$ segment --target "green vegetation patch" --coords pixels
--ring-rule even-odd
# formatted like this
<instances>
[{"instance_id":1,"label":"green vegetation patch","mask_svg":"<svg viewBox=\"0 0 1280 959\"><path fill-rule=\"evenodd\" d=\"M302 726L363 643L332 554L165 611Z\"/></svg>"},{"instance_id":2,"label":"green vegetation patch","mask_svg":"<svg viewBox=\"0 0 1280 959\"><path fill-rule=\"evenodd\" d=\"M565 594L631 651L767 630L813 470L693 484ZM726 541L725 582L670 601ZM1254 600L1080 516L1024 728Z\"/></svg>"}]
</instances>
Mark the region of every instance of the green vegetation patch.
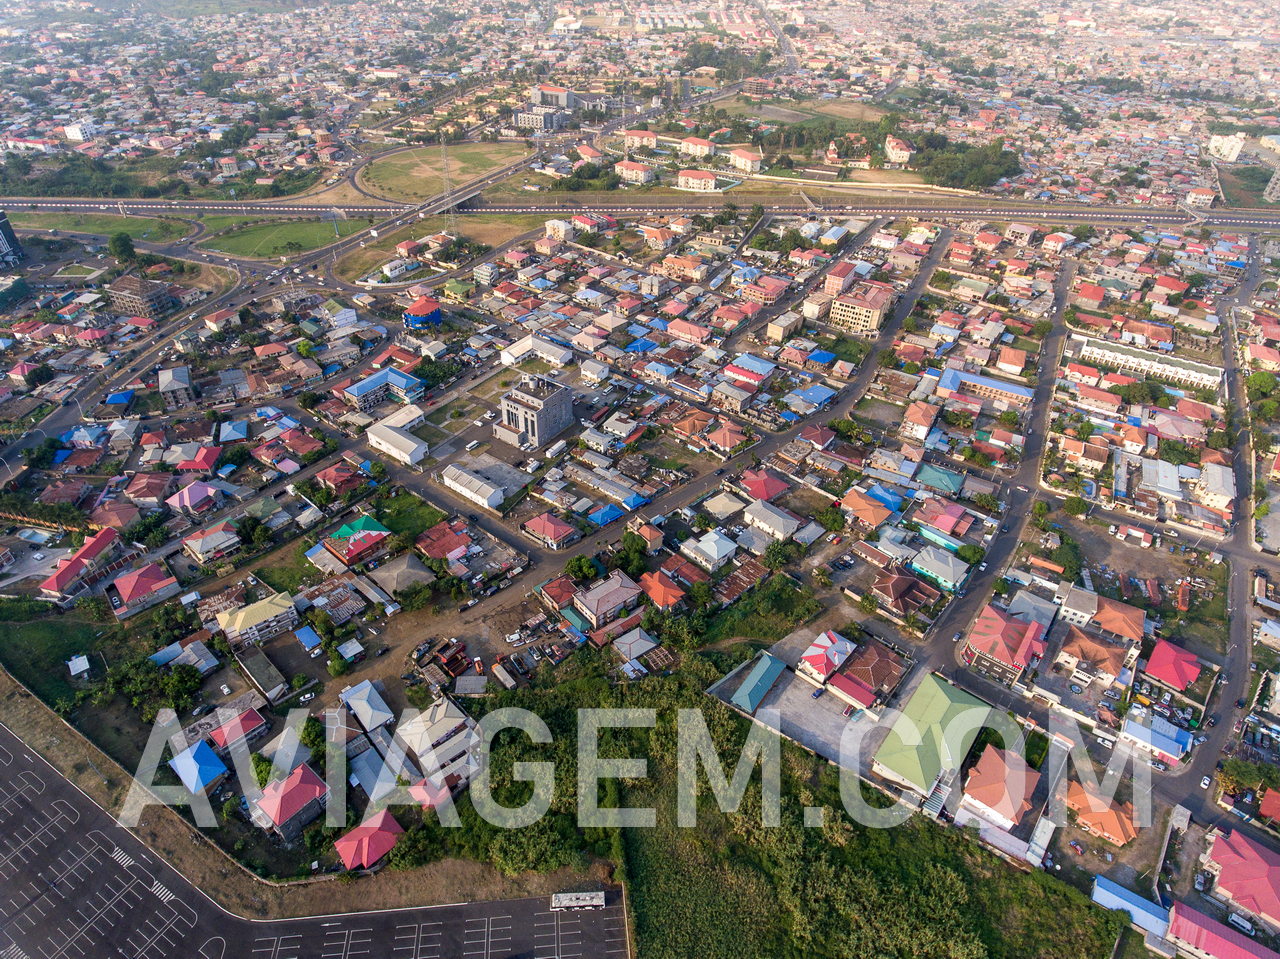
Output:
<instances>
[{"instance_id":1,"label":"green vegetation patch","mask_svg":"<svg viewBox=\"0 0 1280 959\"><path fill-rule=\"evenodd\" d=\"M368 228L371 222L363 219L339 219L335 220L308 220L261 223L232 230L204 241L201 245L206 248L217 250L236 256L269 257L311 251Z\"/></svg>"},{"instance_id":2,"label":"green vegetation patch","mask_svg":"<svg viewBox=\"0 0 1280 959\"><path fill-rule=\"evenodd\" d=\"M9 213L11 223L18 228L37 230L55 230L109 236L119 232L127 232L133 239L153 242L165 242L184 237L190 230L189 224L177 219L94 214L52 213L14 210Z\"/></svg>"}]
</instances>

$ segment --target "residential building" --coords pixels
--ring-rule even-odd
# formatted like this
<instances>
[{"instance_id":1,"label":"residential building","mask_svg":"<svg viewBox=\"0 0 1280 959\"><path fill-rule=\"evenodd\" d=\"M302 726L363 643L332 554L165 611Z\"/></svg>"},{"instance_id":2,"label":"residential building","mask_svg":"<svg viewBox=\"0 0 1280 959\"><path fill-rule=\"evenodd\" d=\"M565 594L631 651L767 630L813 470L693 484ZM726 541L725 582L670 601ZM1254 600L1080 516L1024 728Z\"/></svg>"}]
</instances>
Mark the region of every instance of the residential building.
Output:
<instances>
[{"instance_id":1,"label":"residential building","mask_svg":"<svg viewBox=\"0 0 1280 959\"><path fill-rule=\"evenodd\" d=\"M289 594L281 592L241 608L222 612L217 615L217 623L233 646L260 643L296 626L299 620L297 610Z\"/></svg>"},{"instance_id":2,"label":"residential building","mask_svg":"<svg viewBox=\"0 0 1280 959\"><path fill-rule=\"evenodd\" d=\"M334 848L347 870L368 869L383 859L394 847L399 837L404 831L388 809L382 809L334 841Z\"/></svg>"},{"instance_id":3,"label":"residential building","mask_svg":"<svg viewBox=\"0 0 1280 959\"><path fill-rule=\"evenodd\" d=\"M1039 663L1046 650L1044 636L1045 630L1041 623L1025 621L1010 615L989 602L982 610L970 630L963 652L964 662L1010 686L1018 682L1026 671Z\"/></svg>"},{"instance_id":4,"label":"residential building","mask_svg":"<svg viewBox=\"0 0 1280 959\"><path fill-rule=\"evenodd\" d=\"M827 630L817 636L802 655L796 669L796 675L815 686L822 687L831 679L850 657L854 650L853 644L843 636L833 631Z\"/></svg>"},{"instance_id":5,"label":"residential building","mask_svg":"<svg viewBox=\"0 0 1280 959\"><path fill-rule=\"evenodd\" d=\"M1132 805L1105 800L1092 789L1073 781L1068 783L1066 807L1074 816L1077 826L1084 831L1116 846L1124 846L1137 836Z\"/></svg>"},{"instance_id":6,"label":"residential building","mask_svg":"<svg viewBox=\"0 0 1280 959\"><path fill-rule=\"evenodd\" d=\"M308 764L298 765L286 778L268 783L254 807L253 819L260 825L274 832L285 842L293 842L300 836L304 827L321 815L327 803L328 787Z\"/></svg>"},{"instance_id":7,"label":"residential building","mask_svg":"<svg viewBox=\"0 0 1280 959\"><path fill-rule=\"evenodd\" d=\"M717 146L709 140L691 136L681 140L679 144L679 152L684 155L700 158L708 158L715 155Z\"/></svg>"},{"instance_id":8,"label":"residential building","mask_svg":"<svg viewBox=\"0 0 1280 959\"><path fill-rule=\"evenodd\" d=\"M235 657L248 679L266 699L270 703L277 703L289 693L289 687L283 675L271 661L261 647L254 645L249 645L236 652Z\"/></svg>"},{"instance_id":9,"label":"residential building","mask_svg":"<svg viewBox=\"0 0 1280 959\"><path fill-rule=\"evenodd\" d=\"M930 796L939 784L949 785L957 774L990 711L985 703L934 674L925 675L903 708L872 761L873 772L924 797Z\"/></svg>"},{"instance_id":10,"label":"residential building","mask_svg":"<svg viewBox=\"0 0 1280 959\"><path fill-rule=\"evenodd\" d=\"M643 589L620 570L614 570L605 578L588 589L575 595L573 601L574 606L594 629L598 629L613 620L623 611L635 607L643 593Z\"/></svg>"},{"instance_id":11,"label":"residential building","mask_svg":"<svg viewBox=\"0 0 1280 959\"><path fill-rule=\"evenodd\" d=\"M181 588L177 580L161 562L152 562L138 569L121 574L106 588L106 595L117 618L122 620L176 595Z\"/></svg>"},{"instance_id":12,"label":"residential building","mask_svg":"<svg viewBox=\"0 0 1280 959\"><path fill-rule=\"evenodd\" d=\"M1215 836L1202 859L1204 868L1215 876L1214 895L1228 902L1233 909L1260 920L1273 929L1280 928L1280 854L1237 830L1228 830Z\"/></svg>"},{"instance_id":13,"label":"residential building","mask_svg":"<svg viewBox=\"0 0 1280 959\"><path fill-rule=\"evenodd\" d=\"M529 374L501 398L498 418L493 427L495 438L514 446L528 446L536 449L550 442L573 423L573 390L544 377Z\"/></svg>"},{"instance_id":14,"label":"residential building","mask_svg":"<svg viewBox=\"0 0 1280 959\"><path fill-rule=\"evenodd\" d=\"M341 526L322 541L323 549L345 567L350 567L370 559L384 548L384 541L391 535L390 530L369 516L363 515Z\"/></svg>"},{"instance_id":15,"label":"residential building","mask_svg":"<svg viewBox=\"0 0 1280 959\"><path fill-rule=\"evenodd\" d=\"M892 286L875 281L865 281L857 284L851 292L838 296L832 301L827 321L834 327L854 334L869 335L879 330L893 301L894 293Z\"/></svg>"},{"instance_id":16,"label":"residential building","mask_svg":"<svg viewBox=\"0 0 1280 959\"><path fill-rule=\"evenodd\" d=\"M691 537L682 543L680 549L683 554L708 571L714 572L726 564L736 552L737 544L718 529L713 529L698 537Z\"/></svg>"},{"instance_id":17,"label":"residential building","mask_svg":"<svg viewBox=\"0 0 1280 959\"><path fill-rule=\"evenodd\" d=\"M756 151L742 148L735 148L729 152L729 160L731 167L741 172L750 173L760 172L762 165L762 155Z\"/></svg>"},{"instance_id":18,"label":"residential building","mask_svg":"<svg viewBox=\"0 0 1280 959\"><path fill-rule=\"evenodd\" d=\"M687 169L678 171L677 180L678 189L700 192L712 192L716 191L717 179L716 174L708 171L693 169Z\"/></svg>"},{"instance_id":19,"label":"residential building","mask_svg":"<svg viewBox=\"0 0 1280 959\"><path fill-rule=\"evenodd\" d=\"M580 530L550 512L545 512L523 523L521 529L532 538L551 549L556 550L564 548L581 538Z\"/></svg>"},{"instance_id":20,"label":"residential building","mask_svg":"<svg viewBox=\"0 0 1280 959\"><path fill-rule=\"evenodd\" d=\"M389 398L401 403L415 403L422 399L426 387L422 380L395 367L389 366L345 388L343 398L346 403L363 412L374 408Z\"/></svg>"},{"instance_id":21,"label":"residential building","mask_svg":"<svg viewBox=\"0 0 1280 959\"><path fill-rule=\"evenodd\" d=\"M1010 832L1032 808L1031 798L1039 781L1039 773L1032 769L1020 754L988 744L975 766L971 769L965 785L962 804L981 818Z\"/></svg>"},{"instance_id":22,"label":"residential building","mask_svg":"<svg viewBox=\"0 0 1280 959\"><path fill-rule=\"evenodd\" d=\"M1176 947L1178 954L1196 959L1279 959L1280 954L1258 943L1233 927L1216 921L1181 902L1174 902L1170 908L1167 940Z\"/></svg>"},{"instance_id":23,"label":"residential building","mask_svg":"<svg viewBox=\"0 0 1280 959\"><path fill-rule=\"evenodd\" d=\"M188 535L182 541L182 550L199 564L206 564L233 554L239 551L242 544L235 526L230 521L224 520Z\"/></svg>"},{"instance_id":24,"label":"residential building","mask_svg":"<svg viewBox=\"0 0 1280 959\"><path fill-rule=\"evenodd\" d=\"M173 410L191 405L195 400L195 393L193 388L190 368L185 366L159 370L157 377L157 390L160 394L167 410Z\"/></svg>"},{"instance_id":25,"label":"residential building","mask_svg":"<svg viewBox=\"0 0 1280 959\"><path fill-rule=\"evenodd\" d=\"M653 182L656 178L656 173L653 167L636 161L624 160L614 164L614 169L624 182L632 184L642 184Z\"/></svg>"},{"instance_id":26,"label":"residential building","mask_svg":"<svg viewBox=\"0 0 1280 959\"><path fill-rule=\"evenodd\" d=\"M228 777L228 769L206 741L202 739L173 757L167 764L191 794L208 794Z\"/></svg>"}]
</instances>

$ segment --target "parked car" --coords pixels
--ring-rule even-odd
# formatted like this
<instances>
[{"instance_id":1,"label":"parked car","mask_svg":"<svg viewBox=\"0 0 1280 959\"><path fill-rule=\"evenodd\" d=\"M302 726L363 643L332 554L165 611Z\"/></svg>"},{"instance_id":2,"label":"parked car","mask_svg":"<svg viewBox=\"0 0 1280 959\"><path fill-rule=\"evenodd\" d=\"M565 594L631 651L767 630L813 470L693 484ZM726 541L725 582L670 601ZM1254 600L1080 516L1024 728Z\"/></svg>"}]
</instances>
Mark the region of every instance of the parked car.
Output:
<instances>
[{"instance_id":1,"label":"parked car","mask_svg":"<svg viewBox=\"0 0 1280 959\"><path fill-rule=\"evenodd\" d=\"M321 656L324 652L324 648L322 646L318 646L310 652L310 658L317 658Z\"/></svg>"},{"instance_id":2,"label":"parked car","mask_svg":"<svg viewBox=\"0 0 1280 959\"><path fill-rule=\"evenodd\" d=\"M822 696L825 691L825 687L818 687L813 693L811 698L816 699Z\"/></svg>"},{"instance_id":3,"label":"parked car","mask_svg":"<svg viewBox=\"0 0 1280 959\"><path fill-rule=\"evenodd\" d=\"M307 693L299 697L299 702L304 703L308 702L314 699L316 694L312 692L313 693Z\"/></svg>"},{"instance_id":4,"label":"parked car","mask_svg":"<svg viewBox=\"0 0 1280 959\"><path fill-rule=\"evenodd\" d=\"M1207 775L1201 778L1200 784L1200 788L1204 789L1208 789L1211 783L1211 777Z\"/></svg>"},{"instance_id":5,"label":"parked car","mask_svg":"<svg viewBox=\"0 0 1280 959\"><path fill-rule=\"evenodd\" d=\"M375 656L379 657L384 655L390 651L390 647L384 644L377 649L375 653Z\"/></svg>"},{"instance_id":6,"label":"parked car","mask_svg":"<svg viewBox=\"0 0 1280 959\"><path fill-rule=\"evenodd\" d=\"M227 696L231 695L231 688L226 684L222 684L220 687L220 691L223 696Z\"/></svg>"}]
</instances>

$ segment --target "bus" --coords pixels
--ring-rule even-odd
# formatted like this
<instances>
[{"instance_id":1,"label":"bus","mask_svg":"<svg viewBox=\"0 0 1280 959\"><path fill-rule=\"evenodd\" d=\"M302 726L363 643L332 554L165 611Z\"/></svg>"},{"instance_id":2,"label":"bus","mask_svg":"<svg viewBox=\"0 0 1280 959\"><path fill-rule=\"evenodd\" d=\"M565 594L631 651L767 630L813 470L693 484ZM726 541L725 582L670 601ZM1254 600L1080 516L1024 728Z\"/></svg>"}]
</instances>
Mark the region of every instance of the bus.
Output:
<instances>
[{"instance_id":1,"label":"bus","mask_svg":"<svg viewBox=\"0 0 1280 959\"><path fill-rule=\"evenodd\" d=\"M551 896L551 911L572 910L601 909L605 907L605 894L602 890L598 892L559 893Z\"/></svg>"}]
</instances>

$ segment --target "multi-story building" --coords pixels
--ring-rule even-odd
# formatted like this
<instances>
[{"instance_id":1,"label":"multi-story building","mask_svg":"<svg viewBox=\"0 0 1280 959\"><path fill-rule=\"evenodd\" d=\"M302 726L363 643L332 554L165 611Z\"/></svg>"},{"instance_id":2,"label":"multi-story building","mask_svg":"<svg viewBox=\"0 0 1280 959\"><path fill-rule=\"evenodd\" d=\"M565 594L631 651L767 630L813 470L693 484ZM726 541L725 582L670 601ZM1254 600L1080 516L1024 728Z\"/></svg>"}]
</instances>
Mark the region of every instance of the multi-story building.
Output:
<instances>
[{"instance_id":1,"label":"multi-story building","mask_svg":"<svg viewBox=\"0 0 1280 959\"><path fill-rule=\"evenodd\" d=\"M239 609L225 611L217 615L218 624L225 634L228 641L234 645L258 643L296 626L299 620L298 613L290 596L286 593L278 593Z\"/></svg>"},{"instance_id":2,"label":"multi-story building","mask_svg":"<svg viewBox=\"0 0 1280 959\"><path fill-rule=\"evenodd\" d=\"M191 405L195 399L190 369L186 365L167 369L160 370L157 376L157 389L164 401L167 410L172 410Z\"/></svg>"},{"instance_id":3,"label":"multi-story building","mask_svg":"<svg viewBox=\"0 0 1280 959\"><path fill-rule=\"evenodd\" d=\"M530 446L537 448L545 445L573 423L573 394L570 389L544 377L527 376L501 399L498 421L494 425L494 438L515 446Z\"/></svg>"},{"instance_id":4,"label":"multi-story building","mask_svg":"<svg viewBox=\"0 0 1280 959\"><path fill-rule=\"evenodd\" d=\"M1223 371L1220 367L1124 344L1072 333L1068 349L1080 361L1100 364L1123 372L1152 377L1181 385L1219 391L1222 385Z\"/></svg>"},{"instance_id":5,"label":"multi-story building","mask_svg":"<svg viewBox=\"0 0 1280 959\"><path fill-rule=\"evenodd\" d=\"M737 148L730 151L729 156L730 165L737 170L748 173L755 173L760 171L762 166L762 156L757 152L741 148Z\"/></svg>"},{"instance_id":6,"label":"multi-story building","mask_svg":"<svg viewBox=\"0 0 1280 959\"><path fill-rule=\"evenodd\" d=\"M625 183L642 184L651 182L657 177L654 169L646 164L634 161L624 160L615 164L614 168Z\"/></svg>"},{"instance_id":7,"label":"multi-story building","mask_svg":"<svg viewBox=\"0 0 1280 959\"><path fill-rule=\"evenodd\" d=\"M831 325L851 333L867 335L879 331L893 299L893 289L890 285L875 281L864 281L855 286L852 292L838 296L832 303L828 317Z\"/></svg>"},{"instance_id":8,"label":"multi-story building","mask_svg":"<svg viewBox=\"0 0 1280 959\"><path fill-rule=\"evenodd\" d=\"M624 148L629 151L634 149L643 148L653 149L657 147L658 139L656 133L646 130L626 130L624 134Z\"/></svg>"},{"instance_id":9,"label":"multi-story building","mask_svg":"<svg viewBox=\"0 0 1280 959\"><path fill-rule=\"evenodd\" d=\"M692 136L680 140L679 147L679 153L697 158L708 158L714 156L716 152L716 145L707 139Z\"/></svg>"},{"instance_id":10,"label":"multi-story building","mask_svg":"<svg viewBox=\"0 0 1280 959\"><path fill-rule=\"evenodd\" d=\"M537 84L531 89L530 102L533 106L551 107L562 110L573 110L577 105L577 97L573 90L555 85L545 84Z\"/></svg>"},{"instance_id":11,"label":"multi-story building","mask_svg":"<svg viewBox=\"0 0 1280 959\"><path fill-rule=\"evenodd\" d=\"M120 277L107 288L112 310L119 314L158 319L174 307L175 302L167 284L129 275Z\"/></svg>"},{"instance_id":12,"label":"multi-story building","mask_svg":"<svg viewBox=\"0 0 1280 959\"><path fill-rule=\"evenodd\" d=\"M689 190L701 192L713 192L716 188L716 175L708 171L690 169L678 171L677 185L679 189Z\"/></svg>"},{"instance_id":13,"label":"multi-story building","mask_svg":"<svg viewBox=\"0 0 1280 959\"><path fill-rule=\"evenodd\" d=\"M389 397L401 403L415 403L423 397L425 390L425 385L423 381L394 367L387 367L346 388L343 393L346 402L363 412L376 407Z\"/></svg>"},{"instance_id":14,"label":"multi-story building","mask_svg":"<svg viewBox=\"0 0 1280 959\"><path fill-rule=\"evenodd\" d=\"M515 116L516 128L538 131L550 131L559 129L565 121L565 114L559 109L552 107L537 106L530 109L519 111Z\"/></svg>"},{"instance_id":15,"label":"multi-story building","mask_svg":"<svg viewBox=\"0 0 1280 959\"><path fill-rule=\"evenodd\" d=\"M0 211L0 262L7 264L14 264L24 259L26 254L8 218L7 213Z\"/></svg>"}]
</instances>

